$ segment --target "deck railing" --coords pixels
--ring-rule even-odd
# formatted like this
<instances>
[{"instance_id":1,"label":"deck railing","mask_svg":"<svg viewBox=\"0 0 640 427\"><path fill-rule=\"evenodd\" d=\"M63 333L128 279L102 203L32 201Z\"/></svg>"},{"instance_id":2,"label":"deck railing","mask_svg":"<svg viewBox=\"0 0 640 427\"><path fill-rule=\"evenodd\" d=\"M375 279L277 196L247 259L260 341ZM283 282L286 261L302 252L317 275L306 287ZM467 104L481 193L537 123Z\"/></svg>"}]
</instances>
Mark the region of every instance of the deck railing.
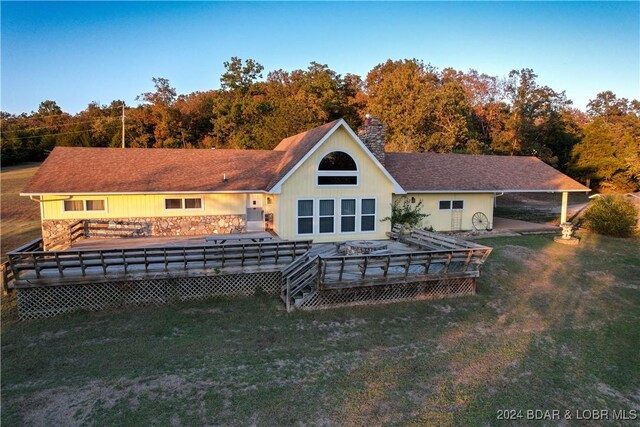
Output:
<instances>
[{"instance_id":1,"label":"deck railing","mask_svg":"<svg viewBox=\"0 0 640 427\"><path fill-rule=\"evenodd\" d=\"M491 248L482 247L474 249L466 249L423 251L404 253L356 255L328 257L320 257L317 282L319 290L328 289L338 289L409 282L407 281L433 280L442 277L478 277L479 269L491 252Z\"/></svg>"},{"instance_id":2,"label":"deck railing","mask_svg":"<svg viewBox=\"0 0 640 427\"><path fill-rule=\"evenodd\" d=\"M315 287L318 276L319 266L319 260L317 256L311 256L307 253L289 265L282 273L283 287L281 293L281 297L285 303L287 311L291 311L291 300L302 293L305 288Z\"/></svg>"},{"instance_id":3,"label":"deck railing","mask_svg":"<svg viewBox=\"0 0 640 427\"><path fill-rule=\"evenodd\" d=\"M168 247L65 251L26 250L22 247L8 253L11 270L17 282L24 281L28 283L61 282L67 279L76 280L80 277L92 278L126 276L127 274L168 272L177 270L204 269L221 270L228 267L244 267L288 264L307 253L311 246L311 240L305 241L284 241L181 247Z\"/></svg>"}]
</instances>

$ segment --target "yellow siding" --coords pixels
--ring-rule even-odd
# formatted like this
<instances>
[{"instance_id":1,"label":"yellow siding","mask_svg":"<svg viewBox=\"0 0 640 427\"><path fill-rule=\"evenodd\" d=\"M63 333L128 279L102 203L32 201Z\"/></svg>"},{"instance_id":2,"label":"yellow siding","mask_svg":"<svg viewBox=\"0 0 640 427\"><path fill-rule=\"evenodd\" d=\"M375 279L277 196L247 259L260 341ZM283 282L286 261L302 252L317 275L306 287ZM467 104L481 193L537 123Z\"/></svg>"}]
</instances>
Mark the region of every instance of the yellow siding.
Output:
<instances>
[{"instance_id":1,"label":"yellow siding","mask_svg":"<svg viewBox=\"0 0 640 427\"><path fill-rule=\"evenodd\" d=\"M391 182L375 164L368 155L344 129L340 128L330 136L328 140L299 168L283 183L281 193L278 198L278 207L279 213L276 227L280 236L286 239L303 239L310 238L318 242L326 242L357 239L383 239L390 228L390 222L379 222L382 218L390 216L391 210L390 206L393 190L393 186ZM377 198L376 232L371 232L341 234L338 227L336 234L324 235L296 235L297 230L296 205L298 199L311 199L314 198L336 199L336 216L339 216L339 198ZM360 173L358 187L322 187L316 186L316 171L318 163L328 153L336 150L341 150L350 154L357 163Z\"/></svg>"},{"instance_id":2,"label":"yellow siding","mask_svg":"<svg viewBox=\"0 0 640 427\"><path fill-rule=\"evenodd\" d=\"M472 230L472 216L477 212L481 212L485 214L492 225L493 221L493 193L472 194L460 193L428 194L413 194L407 194L407 198L415 197L417 203L422 200L422 212L430 215L423 220L422 227L433 227L435 231L451 231L452 212L438 209L440 200L464 200L464 207L462 211L461 230ZM394 200L403 197L394 195Z\"/></svg>"},{"instance_id":3,"label":"yellow siding","mask_svg":"<svg viewBox=\"0 0 640 427\"><path fill-rule=\"evenodd\" d=\"M211 215L245 215L247 194L215 194L157 195L123 195L51 196L43 196L42 209L42 220L72 219L99 219L149 217L194 216ZM63 200L85 200L88 199L105 199L107 211L81 211L65 212L63 206ZM184 197L203 197L203 209L164 210L164 198L181 198Z\"/></svg>"}]
</instances>

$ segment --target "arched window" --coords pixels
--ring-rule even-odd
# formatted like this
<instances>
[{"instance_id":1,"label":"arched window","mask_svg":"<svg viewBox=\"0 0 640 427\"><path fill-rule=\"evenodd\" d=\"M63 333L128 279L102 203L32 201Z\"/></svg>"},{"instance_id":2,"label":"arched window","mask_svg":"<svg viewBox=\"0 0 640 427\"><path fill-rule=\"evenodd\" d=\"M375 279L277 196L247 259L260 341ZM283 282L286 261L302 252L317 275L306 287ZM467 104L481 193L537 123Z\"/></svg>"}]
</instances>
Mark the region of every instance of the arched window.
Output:
<instances>
[{"instance_id":1,"label":"arched window","mask_svg":"<svg viewBox=\"0 0 640 427\"><path fill-rule=\"evenodd\" d=\"M329 153L323 157L318 166L317 179L317 186L329 185L354 186L358 185L358 168L354 159L347 153L340 151L335 151Z\"/></svg>"}]
</instances>

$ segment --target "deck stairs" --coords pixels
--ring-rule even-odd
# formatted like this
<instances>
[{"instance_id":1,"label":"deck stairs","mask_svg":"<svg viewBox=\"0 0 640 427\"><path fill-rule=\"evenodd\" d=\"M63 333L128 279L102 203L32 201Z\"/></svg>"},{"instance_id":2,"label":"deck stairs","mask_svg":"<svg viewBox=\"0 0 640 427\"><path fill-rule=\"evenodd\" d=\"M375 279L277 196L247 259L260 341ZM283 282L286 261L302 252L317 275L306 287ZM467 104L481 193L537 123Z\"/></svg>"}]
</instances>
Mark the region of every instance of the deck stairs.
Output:
<instances>
[{"instance_id":1,"label":"deck stairs","mask_svg":"<svg viewBox=\"0 0 640 427\"><path fill-rule=\"evenodd\" d=\"M306 301L314 297L317 291L317 285L319 269L319 262L318 255L308 253L297 259L286 267L282 275L282 280L281 297L289 311L294 307L299 307Z\"/></svg>"}]
</instances>

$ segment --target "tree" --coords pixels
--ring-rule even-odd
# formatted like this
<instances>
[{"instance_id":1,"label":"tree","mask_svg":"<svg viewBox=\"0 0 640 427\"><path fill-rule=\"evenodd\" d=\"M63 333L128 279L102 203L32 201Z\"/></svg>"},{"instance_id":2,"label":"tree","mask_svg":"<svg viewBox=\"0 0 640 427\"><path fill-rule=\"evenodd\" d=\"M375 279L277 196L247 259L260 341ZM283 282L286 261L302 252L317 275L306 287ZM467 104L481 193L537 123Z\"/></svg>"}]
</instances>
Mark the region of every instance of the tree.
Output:
<instances>
[{"instance_id":1,"label":"tree","mask_svg":"<svg viewBox=\"0 0 640 427\"><path fill-rule=\"evenodd\" d=\"M236 57L232 57L230 61L223 62L226 70L220 78L222 90L231 91L239 90L246 93L252 85L260 78L262 78L262 72L264 68L262 65L251 59L245 60L244 65L240 58Z\"/></svg>"},{"instance_id":2,"label":"tree","mask_svg":"<svg viewBox=\"0 0 640 427\"><path fill-rule=\"evenodd\" d=\"M368 112L377 117L387 126L386 142L389 149L400 151L423 151L429 147L429 137L425 127L431 109L429 95L436 87L438 78L434 68L416 59L411 60L389 61L374 67L368 74L366 79L367 107Z\"/></svg>"},{"instance_id":3,"label":"tree","mask_svg":"<svg viewBox=\"0 0 640 427\"><path fill-rule=\"evenodd\" d=\"M150 124L153 129L153 147L160 147L170 148L181 147L185 147L185 143L182 130L180 112L174 106L177 97L175 88L171 87L168 78L152 78L155 88L155 92L147 92L140 95L136 99L145 103L149 104L149 110L150 114L146 116L146 122Z\"/></svg>"}]
</instances>

